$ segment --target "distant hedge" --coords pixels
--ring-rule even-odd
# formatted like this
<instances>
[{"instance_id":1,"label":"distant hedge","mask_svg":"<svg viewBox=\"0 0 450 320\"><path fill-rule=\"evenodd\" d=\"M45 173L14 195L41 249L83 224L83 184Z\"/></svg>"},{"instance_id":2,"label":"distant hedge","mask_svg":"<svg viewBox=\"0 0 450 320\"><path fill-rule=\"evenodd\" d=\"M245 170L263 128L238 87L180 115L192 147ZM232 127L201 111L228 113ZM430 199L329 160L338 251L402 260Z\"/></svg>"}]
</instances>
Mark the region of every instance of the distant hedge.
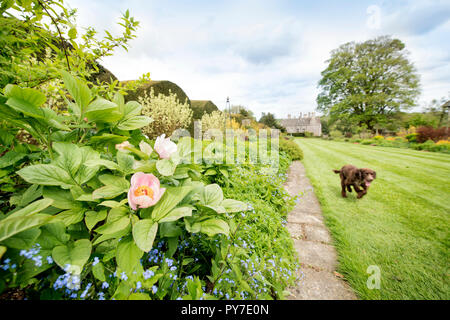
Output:
<instances>
[{"instance_id":1,"label":"distant hedge","mask_svg":"<svg viewBox=\"0 0 450 320\"><path fill-rule=\"evenodd\" d=\"M168 97L170 91L176 94L178 99L180 103L184 103L187 100L188 105L191 105L191 101L184 91L176 84L172 82L165 80L160 81L149 81L139 87L134 91L128 91L128 93L125 97L125 101L137 101L139 96L143 96L145 91L149 96L151 88L153 88L155 94L157 97L160 93ZM128 82L127 80L122 82Z\"/></svg>"},{"instance_id":2,"label":"distant hedge","mask_svg":"<svg viewBox=\"0 0 450 320\"><path fill-rule=\"evenodd\" d=\"M220 109L212 102L209 100L191 100L191 108L193 111L193 119L201 119L204 114L207 113L209 114Z\"/></svg>"},{"instance_id":3,"label":"distant hedge","mask_svg":"<svg viewBox=\"0 0 450 320\"><path fill-rule=\"evenodd\" d=\"M101 64L97 63L98 72L91 74L91 75L87 80L94 82L98 81L101 82L111 83L116 80L117 80L117 77L110 71L103 66Z\"/></svg>"}]
</instances>

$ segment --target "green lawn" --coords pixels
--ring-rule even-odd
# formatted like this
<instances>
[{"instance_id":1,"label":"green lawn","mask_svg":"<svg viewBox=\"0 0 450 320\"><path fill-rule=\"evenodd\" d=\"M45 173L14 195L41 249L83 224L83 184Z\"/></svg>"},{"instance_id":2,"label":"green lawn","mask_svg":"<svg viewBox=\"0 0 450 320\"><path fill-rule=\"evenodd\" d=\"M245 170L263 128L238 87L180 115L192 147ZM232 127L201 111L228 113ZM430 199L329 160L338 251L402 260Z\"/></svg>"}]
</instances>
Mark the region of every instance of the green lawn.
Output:
<instances>
[{"instance_id":1,"label":"green lawn","mask_svg":"<svg viewBox=\"0 0 450 320\"><path fill-rule=\"evenodd\" d=\"M301 138L296 140L305 153L304 164L322 208L326 223L332 234L339 257L339 272L343 274L357 294L362 299L450 299L450 251L450 155L404 149L365 146L350 143ZM339 175L331 172L347 163L376 170L378 178L371 184L367 196L357 201L355 192L348 193L348 198L341 198ZM368 289L366 283L369 276L366 272L369 265L377 265L381 270L381 289Z\"/></svg>"}]
</instances>

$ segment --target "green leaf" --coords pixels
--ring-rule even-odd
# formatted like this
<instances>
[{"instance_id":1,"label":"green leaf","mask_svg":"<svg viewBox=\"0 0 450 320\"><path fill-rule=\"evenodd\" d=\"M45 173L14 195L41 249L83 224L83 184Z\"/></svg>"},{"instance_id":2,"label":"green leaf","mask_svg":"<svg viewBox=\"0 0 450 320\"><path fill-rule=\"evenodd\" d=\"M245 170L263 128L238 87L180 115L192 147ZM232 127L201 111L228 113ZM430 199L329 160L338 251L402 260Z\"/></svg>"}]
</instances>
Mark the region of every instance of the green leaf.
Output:
<instances>
[{"instance_id":1,"label":"green leaf","mask_svg":"<svg viewBox=\"0 0 450 320\"><path fill-rule=\"evenodd\" d=\"M81 158L81 162L82 164L75 178L78 184L82 184L87 182L95 176L99 169L99 166L91 166L89 167L85 165L86 162L93 161L100 159L100 154L89 146L85 146L80 148Z\"/></svg>"},{"instance_id":2,"label":"green leaf","mask_svg":"<svg viewBox=\"0 0 450 320\"><path fill-rule=\"evenodd\" d=\"M90 256L92 248L91 242L87 239L82 239L66 245L59 246L55 247L52 251L52 258L60 267L64 269L66 265L70 265L70 270L72 274L81 274L84 265L88 260Z\"/></svg>"},{"instance_id":3,"label":"green leaf","mask_svg":"<svg viewBox=\"0 0 450 320\"><path fill-rule=\"evenodd\" d=\"M14 235L14 236L10 237L2 242L2 244L3 244L10 248L19 249L27 249L31 248L33 244L34 244L41 233L41 232L38 228L34 228L32 229L26 230Z\"/></svg>"},{"instance_id":4,"label":"green leaf","mask_svg":"<svg viewBox=\"0 0 450 320\"><path fill-rule=\"evenodd\" d=\"M176 251L178 247L178 236L174 237L172 237L168 238L167 243L168 241L168 249L166 255L171 258Z\"/></svg>"},{"instance_id":5,"label":"green leaf","mask_svg":"<svg viewBox=\"0 0 450 320\"><path fill-rule=\"evenodd\" d=\"M98 212L96 211L89 211L85 213L85 221L86 225L90 231L98 222L99 222L104 220L107 216L107 212L106 210L102 210Z\"/></svg>"},{"instance_id":6,"label":"green leaf","mask_svg":"<svg viewBox=\"0 0 450 320\"><path fill-rule=\"evenodd\" d=\"M128 300L151 300L150 296L148 294L144 293L131 293L129 297L128 296Z\"/></svg>"},{"instance_id":7,"label":"green leaf","mask_svg":"<svg viewBox=\"0 0 450 320\"><path fill-rule=\"evenodd\" d=\"M0 158L0 169L3 168L7 167L16 163L23 159L23 158L27 156L27 154L13 151L9 151Z\"/></svg>"},{"instance_id":8,"label":"green leaf","mask_svg":"<svg viewBox=\"0 0 450 320\"><path fill-rule=\"evenodd\" d=\"M86 110L85 116L91 121L114 122L119 120L122 116L118 109L117 105L113 102L106 100L102 98L98 98L90 103Z\"/></svg>"},{"instance_id":9,"label":"green leaf","mask_svg":"<svg viewBox=\"0 0 450 320\"><path fill-rule=\"evenodd\" d=\"M224 209L225 207L226 212L231 212L229 213L235 212L246 211L247 209L247 205L244 203L243 202L232 199L226 199L221 202L221 205Z\"/></svg>"},{"instance_id":10,"label":"green leaf","mask_svg":"<svg viewBox=\"0 0 450 320\"><path fill-rule=\"evenodd\" d=\"M75 39L77 36L77 29L75 27L71 27L73 28L69 29L68 33L68 37L71 39Z\"/></svg>"},{"instance_id":11,"label":"green leaf","mask_svg":"<svg viewBox=\"0 0 450 320\"><path fill-rule=\"evenodd\" d=\"M62 221L67 226L77 223L83 220L85 210L81 209L69 209L71 210L66 210L60 213L55 216L58 220Z\"/></svg>"},{"instance_id":12,"label":"green leaf","mask_svg":"<svg viewBox=\"0 0 450 320\"><path fill-rule=\"evenodd\" d=\"M223 200L223 194L222 190L219 185L215 184L210 184L212 185L207 185L200 194L199 199L201 204L214 207L215 206L219 206Z\"/></svg>"},{"instance_id":13,"label":"green leaf","mask_svg":"<svg viewBox=\"0 0 450 320\"><path fill-rule=\"evenodd\" d=\"M141 114L142 106L136 101L128 101L123 107L123 113L124 117L123 118L124 120L132 118L135 116L139 116ZM123 100L123 95L122 98Z\"/></svg>"},{"instance_id":14,"label":"green leaf","mask_svg":"<svg viewBox=\"0 0 450 320\"><path fill-rule=\"evenodd\" d=\"M152 218L156 221L158 221L165 217L171 210L176 207L193 188L190 186L179 187L167 188L162 197L159 201L155 206L152 212Z\"/></svg>"},{"instance_id":15,"label":"green leaf","mask_svg":"<svg viewBox=\"0 0 450 320\"><path fill-rule=\"evenodd\" d=\"M122 229L114 233L107 233L103 234L94 241L93 245L96 245L104 241L112 239L118 239L125 236L129 235L131 231L131 224L128 224L126 228L124 229Z\"/></svg>"},{"instance_id":16,"label":"green leaf","mask_svg":"<svg viewBox=\"0 0 450 320\"><path fill-rule=\"evenodd\" d=\"M149 219L143 219L134 224L132 230L133 239L138 247L145 252L149 252L152 248L153 244L157 231L158 227L158 223L153 221Z\"/></svg>"},{"instance_id":17,"label":"green leaf","mask_svg":"<svg viewBox=\"0 0 450 320\"><path fill-rule=\"evenodd\" d=\"M21 197L19 204L19 206L21 206L22 207L27 205L41 196L42 196L42 186L36 185L31 185L23 194Z\"/></svg>"},{"instance_id":18,"label":"green leaf","mask_svg":"<svg viewBox=\"0 0 450 320\"><path fill-rule=\"evenodd\" d=\"M120 122L117 127L118 129L123 130L133 130L138 129L144 127L148 125L153 121L151 117L145 116L135 116L133 117Z\"/></svg>"},{"instance_id":19,"label":"green leaf","mask_svg":"<svg viewBox=\"0 0 450 320\"><path fill-rule=\"evenodd\" d=\"M204 221L200 222L201 229L200 231L207 234L208 236L212 236L216 234L221 233L227 235L229 235L229 226L224 220L212 218Z\"/></svg>"},{"instance_id":20,"label":"green leaf","mask_svg":"<svg viewBox=\"0 0 450 320\"><path fill-rule=\"evenodd\" d=\"M112 208L117 208L122 206L129 200L126 198L119 202L111 200L104 201L99 204L99 205Z\"/></svg>"},{"instance_id":21,"label":"green leaf","mask_svg":"<svg viewBox=\"0 0 450 320\"><path fill-rule=\"evenodd\" d=\"M92 272L95 278L101 281L106 281L106 277L104 271L104 267L102 262L99 262L92 267Z\"/></svg>"},{"instance_id":22,"label":"green leaf","mask_svg":"<svg viewBox=\"0 0 450 320\"><path fill-rule=\"evenodd\" d=\"M94 136L90 138L90 142L93 144L110 144L112 145L119 144L129 139L129 137L111 134L107 134L105 133L99 136Z\"/></svg>"},{"instance_id":23,"label":"green leaf","mask_svg":"<svg viewBox=\"0 0 450 320\"><path fill-rule=\"evenodd\" d=\"M127 228L130 223L130 219L128 216L128 212L126 208L120 207L118 208L114 208L110 210L106 224L96 229L95 231L102 234L113 234L118 232Z\"/></svg>"},{"instance_id":24,"label":"green leaf","mask_svg":"<svg viewBox=\"0 0 450 320\"><path fill-rule=\"evenodd\" d=\"M182 229L178 226L177 226L175 222L164 222L159 224L159 229L160 237L176 237L182 234Z\"/></svg>"},{"instance_id":25,"label":"green leaf","mask_svg":"<svg viewBox=\"0 0 450 320\"><path fill-rule=\"evenodd\" d=\"M0 246L0 260L4 254L7 250L8 249L4 246Z\"/></svg>"},{"instance_id":26,"label":"green leaf","mask_svg":"<svg viewBox=\"0 0 450 320\"><path fill-rule=\"evenodd\" d=\"M89 160L83 164L87 167L89 167L104 166L109 169L112 170L120 170L120 168L118 164L112 161L107 160L103 159L97 159L93 160Z\"/></svg>"},{"instance_id":27,"label":"green leaf","mask_svg":"<svg viewBox=\"0 0 450 320\"><path fill-rule=\"evenodd\" d=\"M110 199L115 197L125 192L128 192L129 186L130 188L130 184L125 178L106 174L99 177L99 179L105 186L95 190L93 193L93 199L99 199L103 198Z\"/></svg>"},{"instance_id":28,"label":"green leaf","mask_svg":"<svg viewBox=\"0 0 450 320\"><path fill-rule=\"evenodd\" d=\"M176 168L176 164L175 164L169 159L161 159L156 162L156 167L159 173L164 176L170 176L174 174Z\"/></svg>"},{"instance_id":29,"label":"green leaf","mask_svg":"<svg viewBox=\"0 0 450 320\"><path fill-rule=\"evenodd\" d=\"M172 210L166 215L165 214L164 218L160 219L159 222L166 222L175 221L183 217L188 216L192 216L192 208L190 207L179 207Z\"/></svg>"},{"instance_id":30,"label":"green leaf","mask_svg":"<svg viewBox=\"0 0 450 320\"><path fill-rule=\"evenodd\" d=\"M206 175L216 175L217 173L217 171L213 169L209 169L203 174Z\"/></svg>"},{"instance_id":31,"label":"green leaf","mask_svg":"<svg viewBox=\"0 0 450 320\"><path fill-rule=\"evenodd\" d=\"M5 96L9 98L6 102L6 104L15 110L21 112L25 115L36 118L40 119L44 119L44 113L40 107L44 103L46 99L45 95L39 91L34 89L28 88L21 88L15 85L8 84L4 90Z\"/></svg>"},{"instance_id":32,"label":"green leaf","mask_svg":"<svg viewBox=\"0 0 450 320\"><path fill-rule=\"evenodd\" d=\"M11 218L16 218L30 216L43 210L50 206L53 202L53 200L51 199L41 199L30 204L26 207L11 214L4 219L0 221L1 222Z\"/></svg>"},{"instance_id":33,"label":"green leaf","mask_svg":"<svg viewBox=\"0 0 450 320\"><path fill-rule=\"evenodd\" d=\"M120 169L120 170L126 174L133 172L133 166L135 159L132 155L127 154L124 152L118 151L117 154L117 162Z\"/></svg>"},{"instance_id":34,"label":"green leaf","mask_svg":"<svg viewBox=\"0 0 450 320\"><path fill-rule=\"evenodd\" d=\"M130 275L136 265L140 262L139 259L143 256L144 252L137 247L131 236L122 239L119 243L117 247L116 256L116 261L118 266Z\"/></svg>"},{"instance_id":35,"label":"green leaf","mask_svg":"<svg viewBox=\"0 0 450 320\"><path fill-rule=\"evenodd\" d=\"M76 184L71 178L68 173L59 167L49 164L38 164L36 165L27 166L16 173L29 183L43 185L56 186L60 186L65 189L71 188L69 187Z\"/></svg>"},{"instance_id":36,"label":"green leaf","mask_svg":"<svg viewBox=\"0 0 450 320\"><path fill-rule=\"evenodd\" d=\"M5 240L19 233L27 230L32 228L40 226L48 222L54 217L46 214L35 214L30 216L25 216L9 217L0 221L0 242Z\"/></svg>"},{"instance_id":37,"label":"green leaf","mask_svg":"<svg viewBox=\"0 0 450 320\"><path fill-rule=\"evenodd\" d=\"M60 221L53 220L52 222L40 227L41 231L41 234L38 239L38 243L40 243L43 249L52 250L55 246L59 245L63 245L70 240L70 235L66 233L66 227L64 223Z\"/></svg>"},{"instance_id":38,"label":"green leaf","mask_svg":"<svg viewBox=\"0 0 450 320\"><path fill-rule=\"evenodd\" d=\"M69 73L65 71L61 71L62 77L66 88L69 92L72 97L75 101L78 110L74 110L75 115L83 115L89 103L92 99L92 95L90 90L86 84L79 79L75 78Z\"/></svg>"},{"instance_id":39,"label":"green leaf","mask_svg":"<svg viewBox=\"0 0 450 320\"><path fill-rule=\"evenodd\" d=\"M80 202L74 200L71 192L67 190L63 190L57 187L45 187L43 190L43 198L48 199L54 200L52 206L61 209L80 209L82 206Z\"/></svg>"},{"instance_id":40,"label":"green leaf","mask_svg":"<svg viewBox=\"0 0 450 320\"><path fill-rule=\"evenodd\" d=\"M201 231L201 226L199 222L196 222L196 220L192 218L188 217L186 217L184 218L185 226L186 230L191 233L197 233ZM162 223L161 226L164 224L166 223Z\"/></svg>"},{"instance_id":41,"label":"green leaf","mask_svg":"<svg viewBox=\"0 0 450 320\"><path fill-rule=\"evenodd\" d=\"M82 161L82 157L80 149L77 145L71 143L63 142L53 142L53 148L59 155L54 163L67 172L73 177L74 177L80 167Z\"/></svg>"}]
</instances>

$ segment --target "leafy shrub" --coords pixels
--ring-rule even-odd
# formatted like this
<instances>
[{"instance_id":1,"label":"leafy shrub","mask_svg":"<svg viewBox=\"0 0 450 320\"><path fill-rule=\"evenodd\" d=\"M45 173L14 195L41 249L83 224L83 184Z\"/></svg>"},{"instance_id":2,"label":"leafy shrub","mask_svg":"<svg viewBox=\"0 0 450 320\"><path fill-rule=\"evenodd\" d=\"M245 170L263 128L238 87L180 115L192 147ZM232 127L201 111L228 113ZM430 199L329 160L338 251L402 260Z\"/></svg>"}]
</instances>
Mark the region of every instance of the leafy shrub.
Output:
<instances>
[{"instance_id":1,"label":"leafy shrub","mask_svg":"<svg viewBox=\"0 0 450 320\"><path fill-rule=\"evenodd\" d=\"M443 145L448 146L450 145L450 141L448 140L438 140L440 141L436 142L436 145Z\"/></svg>"},{"instance_id":2,"label":"leafy shrub","mask_svg":"<svg viewBox=\"0 0 450 320\"><path fill-rule=\"evenodd\" d=\"M419 134L417 133L410 133L412 134L408 134L404 137L406 138L408 142L417 142L417 138Z\"/></svg>"},{"instance_id":3,"label":"leafy shrub","mask_svg":"<svg viewBox=\"0 0 450 320\"><path fill-rule=\"evenodd\" d=\"M202 117L205 113L209 114L213 112L213 111L217 111L219 110L217 106L212 102L208 100L191 100L191 107L193 111L193 119L201 119Z\"/></svg>"},{"instance_id":4,"label":"leafy shrub","mask_svg":"<svg viewBox=\"0 0 450 320\"><path fill-rule=\"evenodd\" d=\"M363 145L369 145L374 143L374 141L369 139L364 139L363 141L362 139L360 143Z\"/></svg>"},{"instance_id":5,"label":"leafy shrub","mask_svg":"<svg viewBox=\"0 0 450 320\"><path fill-rule=\"evenodd\" d=\"M302 160L303 158L303 152L299 146L298 144L291 140L280 139L279 142L279 150L280 152L284 152L289 156L291 160Z\"/></svg>"},{"instance_id":6,"label":"leafy shrub","mask_svg":"<svg viewBox=\"0 0 450 320\"><path fill-rule=\"evenodd\" d=\"M427 140L426 142L417 144L414 144L414 149L419 150L423 150L432 151L430 150L435 144L436 143L432 140Z\"/></svg>"},{"instance_id":7,"label":"leafy shrub","mask_svg":"<svg viewBox=\"0 0 450 320\"><path fill-rule=\"evenodd\" d=\"M432 140L436 142L440 140L447 139L448 135L447 128L443 127L439 128L434 128L429 126L427 127L419 127L417 130L417 136L416 138L417 142L422 143L428 140Z\"/></svg>"},{"instance_id":8,"label":"leafy shrub","mask_svg":"<svg viewBox=\"0 0 450 320\"><path fill-rule=\"evenodd\" d=\"M314 135L314 133L306 131L304 134L304 136L307 138L315 136Z\"/></svg>"},{"instance_id":9,"label":"leafy shrub","mask_svg":"<svg viewBox=\"0 0 450 320\"><path fill-rule=\"evenodd\" d=\"M291 238L285 228L287 212L292 208L293 199L281 188L290 159L282 152L280 159L280 173L267 166L258 165L235 168L206 163L190 164L192 138L180 138L177 145L161 136L155 141L145 140L138 129L151 121L148 117L139 115L142 107L134 102L125 103L120 93L111 101L93 97L85 83L63 73L65 83L74 101L70 102L67 117L41 118L37 104L43 102L43 96L36 90L7 87L6 97L0 96L0 107L3 113L33 127L32 131L43 148L33 164L18 170L19 176L31 185L24 191L11 198L14 208L0 218L0 291L24 287L26 298L39 299L273 299L283 298L286 286L295 282L297 264ZM51 127L51 139L39 135ZM221 179L231 175L232 185ZM63 131L72 125L81 130ZM5 164L10 156L0 158ZM206 174L213 169L216 174Z\"/></svg>"},{"instance_id":10,"label":"leafy shrub","mask_svg":"<svg viewBox=\"0 0 450 320\"><path fill-rule=\"evenodd\" d=\"M342 139L344 136L342 132L338 130L331 130L329 136L333 139Z\"/></svg>"},{"instance_id":11,"label":"leafy shrub","mask_svg":"<svg viewBox=\"0 0 450 320\"><path fill-rule=\"evenodd\" d=\"M0 273L1 289L28 286L28 293L32 296L34 289L40 298L63 299L108 298L123 299L174 298L182 295L191 298L200 298L199 289L203 296L206 276L211 273L211 258L217 255L215 243L222 243L225 247L219 246L220 252L233 245L236 226L224 213L245 212L246 206L241 202L223 198L223 192L217 184L206 185L201 181L192 181L187 172L189 167L193 177L201 177L202 168L182 163L189 154L190 139L180 139L174 154L168 159L164 150L173 150L171 141L156 141L153 147L142 140L142 135L131 136L129 131L148 125L150 118L139 115L142 107L133 101L125 104L122 95L116 95L113 102L92 96L88 87L80 80L63 73L64 81L73 99L68 110L71 114L59 118L46 108L38 108L46 100L39 91L11 86L5 88L6 97L0 96L2 113L30 126L31 130L45 147L45 153L35 164L23 167L17 174L32 186L10 200L17 207L0 220L0 257L5 256ZM64 133L64 129L80 122L82 130ZM38 132L50 129L54 140L42 137ZM210 249L202 251L202 266L196 252L203 247ZM134 147L127 139L139 143L139 149ZM0 158L4 163L10 156ZM40 111L48 115L42 119ZM106 127L110 133L102 133ZM143 203L143 195L149 195ZM191 233L199 234L191 238Z\"/></svg>"},{"instance_id":12,"label":"leafy shrub","mask_svg":"<svg viewBox=\"0 0 450 320\"><path fill-rule=\"evenodd\" d=\"M151 125L142 128L142 130L149 138L153 139L162 134L170 137L176 129L189 127L192 117L192 111L186 101L183 105L179 101L176 94L170 92L169 95L158 94L157 97L154 93L153 88L151 88L149 96L145 91L142 97L137 98L139 102L143 107L142 113L154 119Z\"/></svg>"},{"instance_id":13,"label":"leafy shrub","mask_svg":"<svg viewBox=\"0 0 450 320\"><path fill-rule=\"evenodd\" d=\"M378 136L374 136L373 139L377 141L379 140L383 140L384 138L384 136L380 135L376 135Z\"/></svg>"},{"instance_id":14,"label":"leafy shrub","mask_svg":"<svg viewBox=\"0 0 450 320\"><path fill-rule=\"evenodd\" d=\"M222 129L224 126L226 122L227 118L226 114L220 111L214 111L209 114L205 113L202 117L201 121L202 125L202 131L205 132L210 129Z\"/></svg>"},{"instance_id":15,"label":"leafy shrub","mask_svg":"<svg viewBox=\"0 0 450 320\"><path fill-rule=\"evenodd\" d=\"M141 81L137 87L132 90L128 91L125 97L125 101L139 101L139 97L150 96L152 92L155 97L157 97L161 94L167 96L175 95L179 102L183 104L187 104L191 107L191 103L189 98L183 90L183 89L176 84L170 81L165 80L161 81L149 80ZM129 84L138 81L132 80L134 81L122 81L121 84Z\"/></svg>"},{"instance_id":16,"label":"leafy shrub","mask_svg":"<svg viewBox=\"0 0 450 320\"><path fill-rule=\"evenodd\" d=\"M251 204L250 210L244 215L235 214L240 227L236 235L240 241L236 244L244 248L248 246L252 248L246 254L239 257L236 262L240 264L243 268L244 279L257 294L256 299L282 298L282 290L289 285L293 285L297 279L295 273L298 266L297 258L290 235L285 227L287 222L287 214L298 199L293 199L287 194L282 185L286 177L286 173L289 162L287 157L281 154L280 161L281 170L277 173L269 173L258 166L240 167L233 171L231 177L233 185L224 189L224 193L227 197L246 202Z\"/></svg>"}]
</instances>

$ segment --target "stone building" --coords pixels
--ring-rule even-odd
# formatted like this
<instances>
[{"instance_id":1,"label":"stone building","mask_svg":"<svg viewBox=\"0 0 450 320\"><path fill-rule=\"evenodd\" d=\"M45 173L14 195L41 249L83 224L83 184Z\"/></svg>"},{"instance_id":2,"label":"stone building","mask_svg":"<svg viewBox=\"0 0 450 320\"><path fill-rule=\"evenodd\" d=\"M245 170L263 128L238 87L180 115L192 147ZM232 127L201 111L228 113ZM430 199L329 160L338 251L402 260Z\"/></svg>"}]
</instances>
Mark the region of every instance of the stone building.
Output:
<instances>
[{"instance_id":1,"label":"stone building","mask_svg":"<svg viewBox=\"0 0 450 320\"><path fill-rule=\"evenodd\" d=\"M287 133L300 133L311 132L315 136L321 136L322 131L321 130L321 124L320 117L315 115L315 112L310 112L302 114L301 111L299 117L293 117L289 114L287 119L279 119L278 121L282 126L286 128Z\"/></svg>"}]
</instances>

